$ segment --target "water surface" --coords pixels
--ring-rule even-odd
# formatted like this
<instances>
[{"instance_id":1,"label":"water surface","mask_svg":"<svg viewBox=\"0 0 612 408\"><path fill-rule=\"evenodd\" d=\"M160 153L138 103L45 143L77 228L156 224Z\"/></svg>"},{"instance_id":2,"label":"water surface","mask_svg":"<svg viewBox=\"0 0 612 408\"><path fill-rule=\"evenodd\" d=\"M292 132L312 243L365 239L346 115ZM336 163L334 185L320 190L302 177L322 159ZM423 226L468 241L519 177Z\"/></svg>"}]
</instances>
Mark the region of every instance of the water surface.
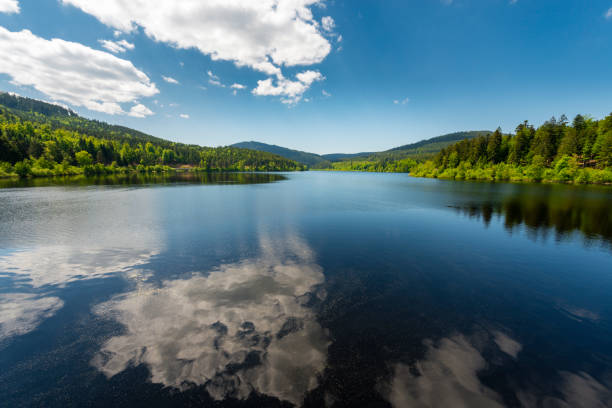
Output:
<instances>
[{"instance_id":1,"label":"water surface","mask_svg":"<svg viewBox=\"0 0 612 408\"><path fill-rule=\"evenodd\" d=\"M310 172L279 175L228 174L185 179L157 178L37 181L29 185L6 183L0 193L0 406L377 406L605 407L612 405L612 188L478 183L417 179L401 174L369 174Z\"/></svg>"}]
</instances>

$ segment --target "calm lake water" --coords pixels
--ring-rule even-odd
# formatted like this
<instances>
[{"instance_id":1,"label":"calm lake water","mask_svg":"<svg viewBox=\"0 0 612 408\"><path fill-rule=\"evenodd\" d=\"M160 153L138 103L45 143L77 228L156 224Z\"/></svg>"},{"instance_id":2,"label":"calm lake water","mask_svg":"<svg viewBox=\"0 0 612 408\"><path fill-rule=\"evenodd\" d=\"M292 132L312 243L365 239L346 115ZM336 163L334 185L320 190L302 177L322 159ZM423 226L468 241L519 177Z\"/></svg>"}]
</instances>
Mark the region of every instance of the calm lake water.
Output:
<instances>
[{"instance_id":1,"label":"calm lake water","mask_svg":"<svg viewBox=\"0 0 612 408\"><path fill-rule=\"evenodd\" d=\"M281 406L462 407L612 407L612 188L455 182L412 178L403 174L363 174L311 172L279 175L216 175L191 178L113 179L18 183L5 181L0 190L0 407L162 406L269 407Z\"/></svg>"}]
</instances>

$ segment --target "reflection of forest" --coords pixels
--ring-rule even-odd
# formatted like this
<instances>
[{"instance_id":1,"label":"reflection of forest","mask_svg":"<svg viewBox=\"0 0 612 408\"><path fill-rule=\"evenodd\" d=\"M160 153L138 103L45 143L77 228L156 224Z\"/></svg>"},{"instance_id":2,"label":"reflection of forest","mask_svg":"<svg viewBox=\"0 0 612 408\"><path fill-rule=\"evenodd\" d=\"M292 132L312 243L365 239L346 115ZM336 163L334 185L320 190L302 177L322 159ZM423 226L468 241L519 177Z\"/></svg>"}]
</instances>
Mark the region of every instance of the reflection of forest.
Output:
<instances>
[{"instance_id":1,"label":"reflection of forest","mask_svg":"<svg viewBox=\"0 0 612 408\"><path fill-rule=\"evenodd\" d=\"M575 231L579 231L586 239L602 239L608 242L612 242L612 198L601 195L578 194L568 195L550 194L536 195L525 192L501 197L501 199L483 201L478 203L472 202L464 206L457 207L458 211L471 217L481 218L488 226L493 216L503 217L505 227L510 230L518 226L525 225L533 237L544 236L553 231L559 239Z\"/></svg>"},{"instance_id":2,"label":"reflection of forest","mask_svg":"<svg viewBox=\"0 0 612 408\"><path fill-rule=\"evenodd\" d=\"M159 174L136 173L121 175L112 175L96 177L75 176L23 179L0 179L0 188L23 187L39 187L53 185L134 185L157 184L189 183L198 184L250 184L269 183L288 179L284 176L279 174L263 173L231 172L179 172L175 173Z\"/></svg>"}]
</instances>

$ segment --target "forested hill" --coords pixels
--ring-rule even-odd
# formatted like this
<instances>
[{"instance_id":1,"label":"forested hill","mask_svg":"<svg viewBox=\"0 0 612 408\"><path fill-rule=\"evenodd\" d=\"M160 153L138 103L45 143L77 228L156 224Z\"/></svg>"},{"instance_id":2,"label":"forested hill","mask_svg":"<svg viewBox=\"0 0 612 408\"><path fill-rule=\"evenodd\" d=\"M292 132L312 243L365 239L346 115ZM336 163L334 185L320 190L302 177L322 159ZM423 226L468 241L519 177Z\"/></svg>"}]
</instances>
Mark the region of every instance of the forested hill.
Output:
<instances>
[{"instance_id":1,"label":"forested hill","mask_svg":"<svg viewBox=\"0 0 612 408\"><path fill-rule=\"evenodd\" d=\"M412 159L417 160L424 160L432 157L444 148L459 141L474 138L492 133L491 131L483 130L478 131L461 131L432 138L394 148L383 152L370 154L366 159L371 161Z\"/></svg>"},{"instance_id":2,"label":"forested hill","mask_svg":"<svg viewBox=\"0 0 612 408\"><path fill-rule=\"evenodd\" d=\"M405 145L390 149L386 152L400 151L413 150L434 145L439 145L445 143L451 144L465 139L471 139L479 136L483 136L492 133L492 131L486 130L481 130L479 131L462 131L448 134L424 140L414 143Z\"/></svg>"},{"instance_id":3,"label":"forested hill","mask_svg":"<svg viewBox=\"0 0 612 408\"><path fill-rule=\"evenodd\" d=\"M430 161L413 168L412 174L418 176L446 178L454 179L565 182L605 184L612 183L612 114L598 121L578 114L570 124L564 115L558 120L553 117L536 129L526 121L518 125L514 135L503 135L500 129L489 135L464 140L443 149Z\"/></svg>"},{"instance_id":4,"label":"forested hill","mask_svg":"<svg viewBox=\"0 0 612 408\"><path fill-rule=\"evenodd\" d=\"M96 120L88 119L81 117L73 111L58 105L30 98L23 97L8 93L0 92L0 105L22 120L48 124L53 129L61 128L100 138L116 140L129 143L135 141L156 143L162 145L174 144L173 142L152 136L142 132L122 126L110 124Z\"/></svg>"},{"instance_id":5,"label":"forested hill","mask_svg":"<svg viewBox=\"0 0 612 408\"><path fill-rule=\"evenodd\" d=\"M186 166L199 168L203 171L237 170L244 171L280 171L303 170L304 166L296 162L271 153L232 147L211 148L172 142L131 129L84 118L69 110L57 105L0 92L0 176L15 175L51 175L129 171L163 171Z\"/></svg>"},{"instance_id":6,"label":"forested hill","mask_svg":"<svg viewBox=\"0 0 612 408\"><path fill-rule=\"evenodd\" d=\"M19 96L15 94L0 92L0 104L7 108L13 109L17 112L30 113L39 113L47 117L58 116L78 116L75 112L59 105L48 103L34 99Z\"/></svg>"},{"instance_id":7,"label":"forested hill","mask_svg":"<svg viewBox=\"0 0 612 408\"><path fill-rule=\"evenodd\" d=\"M330 162L320 155L286 148L279 146L253 141L242 142L231 145L232 147L236 147L272 153L295 161L309 166L310 167L322 167L329 166Z\"/></svg>"}]
</instances>

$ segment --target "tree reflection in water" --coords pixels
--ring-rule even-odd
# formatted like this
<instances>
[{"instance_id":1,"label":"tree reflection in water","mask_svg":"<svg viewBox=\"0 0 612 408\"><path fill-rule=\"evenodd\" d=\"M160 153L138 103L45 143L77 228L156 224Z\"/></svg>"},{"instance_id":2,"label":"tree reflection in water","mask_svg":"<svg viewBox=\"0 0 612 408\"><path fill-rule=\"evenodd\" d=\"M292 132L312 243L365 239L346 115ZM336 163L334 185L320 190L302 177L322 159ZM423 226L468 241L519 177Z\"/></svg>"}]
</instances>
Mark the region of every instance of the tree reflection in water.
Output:
<instances>
[{"instance_id":1,"label":"tree reflection in water","mask_svg":"<svg viewBox=\"0 0 612 408\"><path fill-rule=\"evenodd\" d=\"M555 233L555 239L560 240L567 238L573 233L578 232L588 241L602 240L608 243L612 243L612 203L609 198L603 198L592 191L585 191L579 188L572 190L562 190L563 195L557 190L558 186L552 186L548 189L539 188L538 194L534 194L530 188L523 188L510 194L501 194L497 197L488 197L484 200L478 201L470 201L463 205L452 207L463 214L481 219L488 227L493 217L503 218L503 223L506 229L511 233L516 227L525 226L528 234L532 239L545 238L551 233Z\"/></svg>"}]
</instances>

